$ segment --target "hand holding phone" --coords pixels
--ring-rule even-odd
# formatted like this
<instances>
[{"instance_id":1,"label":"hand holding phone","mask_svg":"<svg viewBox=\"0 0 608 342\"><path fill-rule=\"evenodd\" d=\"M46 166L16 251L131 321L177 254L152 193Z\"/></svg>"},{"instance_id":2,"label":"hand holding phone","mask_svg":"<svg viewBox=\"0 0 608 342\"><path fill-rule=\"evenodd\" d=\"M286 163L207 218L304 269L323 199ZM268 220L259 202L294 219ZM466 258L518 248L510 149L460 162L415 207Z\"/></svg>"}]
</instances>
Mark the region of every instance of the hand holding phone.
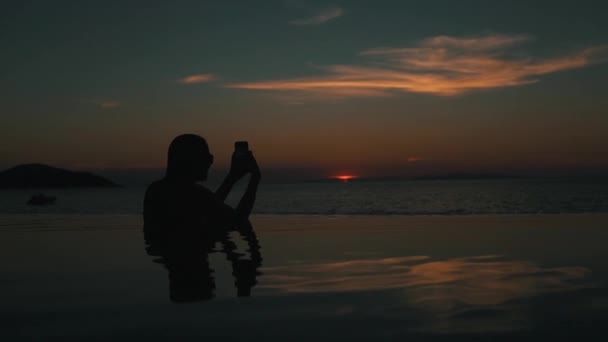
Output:
<instances>
[{"instance_id":1,"label":"hand holding phone","mask_svg":"<svg viewBox=\"0 0 608 342\"><path fill-rule=\"evenodd\" d=\"M248 141L236 141L235 144L235 150L232 156L232 163L230 171L231 174L236 177L239 178L243 177L246 173L251 173L255 175L259 176L259 169L256 161L252 153L249 149Z\"/></svg>"},{"instance_id":2,"label":"hand holding phone","mask_svg":"<svg viewBox=\"0 0 608 342\"><path fill-rule=\"evenodd\" d=\"M235 149L234 153L235 157L241 158L245 158L249 153L247 152L251 152L249 150L248 142L246 141L238 141L236 142L235 143Z\"/></svg>"}]
</instances>

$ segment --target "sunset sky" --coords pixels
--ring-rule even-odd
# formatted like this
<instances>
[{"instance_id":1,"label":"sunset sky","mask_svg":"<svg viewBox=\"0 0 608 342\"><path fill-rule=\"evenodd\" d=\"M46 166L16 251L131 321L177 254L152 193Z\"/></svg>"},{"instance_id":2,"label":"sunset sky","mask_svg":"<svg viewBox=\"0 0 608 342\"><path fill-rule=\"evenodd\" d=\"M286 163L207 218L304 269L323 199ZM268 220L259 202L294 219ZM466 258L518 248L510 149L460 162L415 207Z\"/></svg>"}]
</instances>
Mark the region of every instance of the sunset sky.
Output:
<instances>
[{"instance_id":1,"label":"sunset sky","mask_svg":"<svg viewBox=\"0 0 608 342\"><path fill-rule=\"evenodd\" d=\"M362 176L388 176L451 172L517 172L608 171L608 3L601 1L409 1L357 0L329 1L270 0L248 1L8 1L0 12L0 169L31 161L78 169L127 169L158 168L164 165L168 143L179 133L197 133L207 138L219 169L226 167L235 140L247 140L264 170L308 170L311 177L351 174Z\"/></svg>"}]
</instances>

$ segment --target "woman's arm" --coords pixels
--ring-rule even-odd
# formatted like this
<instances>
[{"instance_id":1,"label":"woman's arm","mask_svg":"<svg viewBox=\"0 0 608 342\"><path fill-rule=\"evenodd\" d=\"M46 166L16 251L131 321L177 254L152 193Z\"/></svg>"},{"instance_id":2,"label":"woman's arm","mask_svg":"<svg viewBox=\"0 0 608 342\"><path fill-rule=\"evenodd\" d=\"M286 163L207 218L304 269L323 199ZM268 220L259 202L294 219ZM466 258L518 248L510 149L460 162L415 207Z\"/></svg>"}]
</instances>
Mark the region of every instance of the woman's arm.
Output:
<instances>
[{"instance_id":1,"label":"woman's arm","mask_svg":"<svg viewBox=\"0 0 608 342\"><path fill-rule=\"evenodd\" d=\"M236 183L249 172L248 167L248 161L238 157L237 158L233 152L231 160L231 164L229 172L218 189L216 190L215 195L220 202L224 203L228 195Z\"/></svg>"},{"instance_id":2,"label":"woman's arm","mask_svg":"<svg viewBox=\"0 0 608 342\"><path fill-rule=\"evenodd\" d=\"M252 172L245 192L238 205L236 209L237 216L241 219L247 219L252 211L253 207L256 197L258 186L261 178L260 173L258 168L257 172Z\"/></svg>"},{"instance_id":3,"label":"woman's arm","mask_svg":"<svg viewBox=\"0 0 608 342\"><path fill-rule=\"evenodd\" d=\"M230 173L225 177L225 178L219 188L216 190L215 195L218 200L223 203L232 189L234 185L238 180L238 179L234 174Z\"/></svg>"},{"instance_id":4,"label":"woman's arm","mask_svg":"<svg viewBox=\"0 0 608 342\"><path fill-rule=\"evenodd\" d=\"M246 189L235 211L239 219L247 219L251 212L255 201L258 186L261 178L261 174L256 160L250 151L249 154L246 158L235 157L233 153L231 168L229 173L215 193L216 198L223 203L232 189L235 183L248 173L250 173L250 178Z\"/></svg>"}]
</instances>

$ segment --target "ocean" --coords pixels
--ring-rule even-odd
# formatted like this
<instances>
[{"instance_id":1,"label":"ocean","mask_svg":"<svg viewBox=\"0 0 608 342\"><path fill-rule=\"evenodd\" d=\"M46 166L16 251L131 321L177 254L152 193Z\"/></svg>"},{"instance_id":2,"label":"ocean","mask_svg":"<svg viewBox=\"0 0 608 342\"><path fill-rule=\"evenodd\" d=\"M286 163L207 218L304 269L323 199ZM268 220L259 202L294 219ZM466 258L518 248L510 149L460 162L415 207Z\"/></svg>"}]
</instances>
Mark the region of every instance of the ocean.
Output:
<instances>
[{"instance_id":1,"label":"ocean","mask_svg":"<svg viewBox=\"0 0 608 342\"><path fill-rule=\"evenodd\" d=\"M254 210L256 215L476 215L499 214L608 213L608 181L595 179L580 179L554 178L550 179L522 178L518 179L453 180L382 181L370 181L352 180L348 182L335 181L276 184L261 184ZM53 189L31 190L0 190L0 214L141 214L145 185L103 189ZM58 197L55 205L46 206L31 206L26 204L29 197L39 192ZM239 184L228 199L229 204L235 205L241 196L243 184ZM217 185L211 183L208 188L215 189Z\"/></svg>"},{"instance_id":2,"label":"ocean","mask_svg":"<svg viewBox=\"0 0 608 342\"><path fill-rule=\"evenodd\" d=\"M147 341L198 341L210 338L231 341L275 340L292 341L477 341L602 340L608 320L608 271L606 243L608 239L608 183L593 180L539 179L486 180L363 181L278 184L262 184L251 221L255 234L232 231L209 251L202 248L178 267L171 267L146 247L142 229L143 186L108 189L41 190L58 198L55 205L38 207L25 204L34 191L0 191L0 293L8 294L0 307L0 340L129 341L143 339ZM174 297L188 290L192 297ZM228 201L237 202L239 190Z\"/></svg>"}]
</instances>

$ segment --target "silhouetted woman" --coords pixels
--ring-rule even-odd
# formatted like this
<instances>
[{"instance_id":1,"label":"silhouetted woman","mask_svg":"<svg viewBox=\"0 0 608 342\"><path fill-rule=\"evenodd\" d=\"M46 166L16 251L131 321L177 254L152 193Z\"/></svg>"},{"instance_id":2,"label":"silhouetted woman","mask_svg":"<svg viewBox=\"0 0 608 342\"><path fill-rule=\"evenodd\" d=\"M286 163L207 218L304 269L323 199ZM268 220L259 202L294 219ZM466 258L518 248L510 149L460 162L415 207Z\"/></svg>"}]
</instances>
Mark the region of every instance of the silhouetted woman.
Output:
<instances>
[{"instance_id":1,"label":"silhouetted woman","mask_svg":"<svg viewBox=\"0 0 608 342\"><path fill-rule=\"evenodd\" d=\"M209 169L213 162L213 157L204 138L197 135L191 134L185 134L176 137L169 146L166 174L164 178L151 184L147 189L144 201L144 223L165 226L169 225L178 230L185 229L192 229L194 224L197 230L201 230L201 226L210 232L218 229L232 228L240 220L246 220L251 213L260 179L260 171L253 155L249 150L245 156L237 156L233 154L229 173L215 193L198 183L207 179ZM250 176L247 188L236 209L231 208L224 202L235 183L249 172Z\"/></svg>"},{"instance_id":2,"label":"silhouetted woman","mask_svg":"<svg viewBox=\"0 0 608 342\"><path fill-rule=\"evenodd\" d=\"M169 146L166 174L164 178L151 184L146 191L144 202L144 238L147 244L147 253L161 258L156 261L165 265L169 272L171 299L176 302L210 299L214 287L207 259L208 254L216 242L226 243L227 232L236 229L253 231L247 219L252 210L260 178L260 172L256 161L251 152L233 154L229 173L215 193L198 182L206 181L209 169L213 162L213 157L205 140L198 135L184 134L175 138ZM250 173L249 185L235 210L223 202L236 182L246 175ZM243 273L238 266L235 275L238 282ZM233 262L233 268L242 264L242 262Z\"/></svg>"}]
</instances>

